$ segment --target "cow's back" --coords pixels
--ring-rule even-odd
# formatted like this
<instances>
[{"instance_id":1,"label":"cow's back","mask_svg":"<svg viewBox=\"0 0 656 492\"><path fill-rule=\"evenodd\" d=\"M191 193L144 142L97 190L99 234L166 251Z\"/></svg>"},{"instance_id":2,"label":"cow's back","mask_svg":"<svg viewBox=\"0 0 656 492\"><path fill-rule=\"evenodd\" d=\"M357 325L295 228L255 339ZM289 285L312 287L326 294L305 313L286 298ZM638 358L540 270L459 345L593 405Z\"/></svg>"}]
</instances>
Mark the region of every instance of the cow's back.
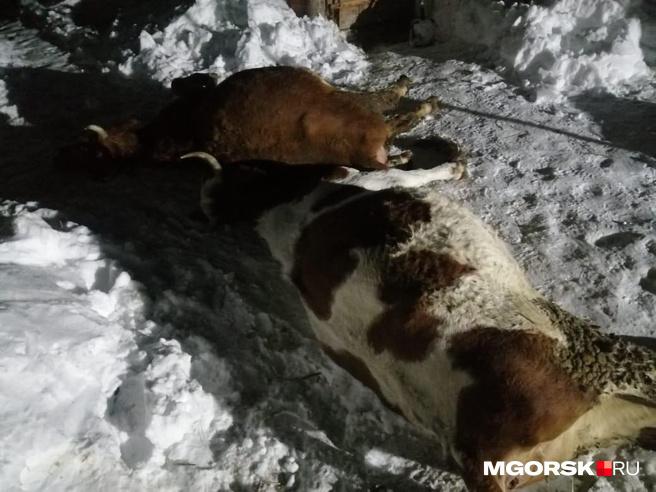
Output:
<instances>
[{"instance_id":1,"label":"cow's back","mask_svg":"<svg viewBox=\"0 0 656 492\"><path fill-rule=\"evenodd\" d=\"M535 293L502 242L470 212L447 198L429 191L397 189L369 191L354 187L326 184L300 202L275 208L260 220L259 231L267 240L273 253L301 294L317 338L331 357L379 394L387 403L411 421L440 435L452 436L455 431L458 394L471 381L465 372L455 369L448 353L449 339L455 335L481 326L525 329L527 317L534 321L546 318L530 302Z\"/></svg>"},{"instance_id":2,"label":"cow's back","mask_svg":"<svg viewBox=\"0 0 656 492\"><path fill-rule=\"evenodd\" d=\"M200 129L209 129L204 138L207 143L207 150L223 162L261 159L296 164L312 163L339 164L355 164L365 156L353 156L354 149L367 147L366 140L371 138L373 147L383 145L387 136L387 129L383 116L364 107L341 91L306 69L290 67L272 67L241 71L231 76L216 87L199 107Z\"/></svg>"}]
</instances>

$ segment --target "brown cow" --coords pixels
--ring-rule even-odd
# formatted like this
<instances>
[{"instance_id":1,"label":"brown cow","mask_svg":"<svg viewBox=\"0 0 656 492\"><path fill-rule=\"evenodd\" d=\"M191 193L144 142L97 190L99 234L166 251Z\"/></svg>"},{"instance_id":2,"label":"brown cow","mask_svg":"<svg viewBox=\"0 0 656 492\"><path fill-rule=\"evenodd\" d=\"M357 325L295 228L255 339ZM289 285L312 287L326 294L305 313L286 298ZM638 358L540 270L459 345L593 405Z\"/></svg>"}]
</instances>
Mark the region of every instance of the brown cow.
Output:
<instances>
[{"instance_id":1,"label":"brown cow","mask_svg":"<svg viewBox=\"0 0 656 492\"><path fill-rule=\"evenodd\" d=\"M326 164L378 169L407 162L410 157L408 152L392 157L388 155L389 144L396 135L408 130L437 108L437 100L433 98L420 104L417 109L386 118L383 113L395 108L409 88L410 80L405 76L386 89L375 92L355 92L337 88L306 69L283 66L253 69L235 73L216 86L211 75L197 74L173 81L172 90L179 97L160 112L154 120L144 125L132 120L104 129L94 124L87 128L92 137L82 145L63 151L58 160L65 164L67 160L112 159L133 158L158 161L173 161L189 153L219 159L223 164L252 160L281 162L288 164Z\"/></svg>"}]
</instances>

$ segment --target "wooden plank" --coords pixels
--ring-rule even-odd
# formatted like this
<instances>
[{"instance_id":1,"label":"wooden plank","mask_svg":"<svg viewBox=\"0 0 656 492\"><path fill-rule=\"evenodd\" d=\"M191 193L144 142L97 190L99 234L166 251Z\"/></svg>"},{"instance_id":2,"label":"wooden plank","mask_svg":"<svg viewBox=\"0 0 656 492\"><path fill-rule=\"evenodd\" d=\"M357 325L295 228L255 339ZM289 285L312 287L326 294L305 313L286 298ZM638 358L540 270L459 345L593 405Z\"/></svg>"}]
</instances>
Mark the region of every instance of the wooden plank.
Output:
<instances>
[{"instance_id":1,"label":"wooden plank","mask_svg":"<svg viewBox=\"0 0 656 492\"><path fill-rule=\"evenodd\" d=\"M294 11L298 16L305 16L303 15L314 16L321 15L327 18L326 11L326 4L327 0L287 0L287 2Z\"/></svg>"},{"instance_id":2,"label":"wooden plank","mask_svg":"<svg viewBox=\"0 0 656 492\"><path fill-rule=\"evenodd\" d=\"M308 15L312 16L321 15L333 21L342 29L347 29L354 25L356 21L363 25L368 25L386 22L405 21L409 22L414 6L414 0L286 0L298 16Z\"/></svg>"}]
</instances>

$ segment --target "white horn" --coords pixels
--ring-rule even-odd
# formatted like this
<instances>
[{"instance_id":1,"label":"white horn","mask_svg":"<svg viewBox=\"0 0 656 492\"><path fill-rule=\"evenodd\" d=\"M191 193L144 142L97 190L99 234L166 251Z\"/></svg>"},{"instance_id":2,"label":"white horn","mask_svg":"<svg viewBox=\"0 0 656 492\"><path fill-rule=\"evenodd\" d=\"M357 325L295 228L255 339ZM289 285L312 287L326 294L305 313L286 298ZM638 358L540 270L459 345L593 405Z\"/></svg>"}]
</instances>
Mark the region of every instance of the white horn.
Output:
<instances>
[{"instance_id":1,"label":"white horn","mask_svg":"<svg viewBox=\"0 0 656 492\"><path fill-rule=\"evenodd\" d=\"M97 134L101 140L104 140L108 138L108 134L107 134L106 130L99 126L94 124L93 124L84 128L84 130L89 131L90 131Z\"/></svg>"},{"instance_id":2,"label":"white horn","mask_svg":"<svg viewBox=\"0 0 656 492\"><path fill-rule=\"evenodd\" d=\"M206 152L200 151L196 151L198 152L193 152L182 155L179 159L198 158L203 159L209 163L215 171L219 172L222 169L220 164L216 158L212 155Z\"/></svg>"}]
</instances>

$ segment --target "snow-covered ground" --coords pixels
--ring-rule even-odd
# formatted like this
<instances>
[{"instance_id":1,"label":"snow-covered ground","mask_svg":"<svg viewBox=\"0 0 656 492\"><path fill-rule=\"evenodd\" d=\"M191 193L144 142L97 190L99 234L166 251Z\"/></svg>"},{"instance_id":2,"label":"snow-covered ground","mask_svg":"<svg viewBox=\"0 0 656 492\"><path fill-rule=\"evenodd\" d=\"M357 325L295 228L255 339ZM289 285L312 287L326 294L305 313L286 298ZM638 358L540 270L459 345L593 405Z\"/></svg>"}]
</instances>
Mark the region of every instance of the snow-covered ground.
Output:
<instances>
[{"instance_id":1,"label":"snow-covered ground","mask_svg":"<svg viewBox=\"0 0 656 492\"><path fill-rule=\"evenodd\" d=\"M412 98L438 95L446 106L441 118L427 121L397 144L415 150L420 165L434 162L430 139L439 135L457 140L469 153L469 180L433 185L465 202L500 231L539 289L571 311L593 319L605 329L628 335L656 337L656 86L648 71L632 86L629 79L602 92L615 79L600 77L593 88L567 70L558 80L570 97L557 103L530 103L541 80L490 67L496 59L470 46L449 44L420 49L394 45L367 57L323 20L295 19L280 0L145 2L138 8L128 2L22 0L23 17L0 23L0 441L0 489L5 490L396 490L464 490L461 479L444 469L437 446L383 407L376 397L325 357L313 341L295 291L278 278L277 266L260 240L248 227L226 227L209 233L195 217L201 170L182 167L135 169L103 181L58 174L51 169L51 154L90 122L104 123L132 114L152 114L167 98L165 83L179 74L207 68L223 75L247 66L292 63L310 67L335 80L365 87L380 87L406 73L415 80ZM644 491L656 488L656 454L633 448L601 451L595 455L639 459L643 470L640 477L603 479L592 482L561 480L538 485L537 490ZM641 31L654 33L646 7ZM650 59L647 36L642 39L644 61ZM605 13L621 24L623 17L613 10ZM376 172L368 179L385 182L386 176Z\"/></svg>"}]
</instances>

